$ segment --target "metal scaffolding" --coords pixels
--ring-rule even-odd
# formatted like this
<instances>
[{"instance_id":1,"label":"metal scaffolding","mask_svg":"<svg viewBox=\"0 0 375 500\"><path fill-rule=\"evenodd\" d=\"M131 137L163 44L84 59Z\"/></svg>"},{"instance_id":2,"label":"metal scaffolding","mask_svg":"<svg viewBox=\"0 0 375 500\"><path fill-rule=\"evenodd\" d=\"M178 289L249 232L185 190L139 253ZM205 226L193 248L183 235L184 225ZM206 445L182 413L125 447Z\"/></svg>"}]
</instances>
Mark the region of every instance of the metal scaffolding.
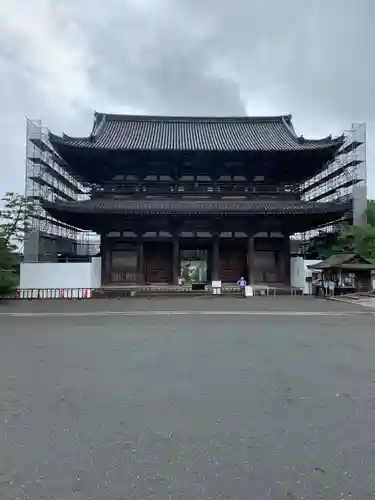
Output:
<instances>
[{"instance_id":1,"label":"metal scaffolding","mask_svg":"<svg viewBox=\"0 0 375 500\"><path fill-rule=\"evenodd\" d=\"M32 121L27 119L26 142L25 198L34 205L33 214L25 235L24 248L24 262L55 261L61 258L83 258L98 252L100 247L96 243L98 239L94 233L87 232L65 224L51 217L43 208L41 203L44 199L49 201L66 200L80 200L89 198L90 189L71 174L67 164L54 150L49 140L48 129L44 127L40 121Z\"/></svg>"},{"instance_id":2,"label":"metal scaffolding","mask_svg":"<svg viewBox=\"0 0 375 500\"><path fill-rule=\"evenodd\" d=\"M295 235L293 239L296 243L295 247L302 247L298 250L303 252L309 245L312 239L323 238L338 232L342 229L344 223L352 223L356 225L366 223L367 195L366 137L366 124L352 124L350 129L344 132L345 140L333 161L326 165L320 173L307 181L300 186L301 199L308 201L330 202L335 201L351 201L352 205L351 213L347 214L344 218L334 224L330 224L317 230Z\"/></svg>"},{"instance_id":3,"label":"metal scaffolding","mask_svg":"<svg viewBox=\"0 0 375 500\"><path fill-rule=\"evenodd\" d=\"M333 162L326 166L324 170L301 186L302 198L309 201L320 201L325 202L338 200L353 199L353 222L358 223L365 222L365 214L367 193L366 192L366 128L365 124L354 124L350 130L345 132L345 141L335 158Z\"/></svg>"}]
</instances>

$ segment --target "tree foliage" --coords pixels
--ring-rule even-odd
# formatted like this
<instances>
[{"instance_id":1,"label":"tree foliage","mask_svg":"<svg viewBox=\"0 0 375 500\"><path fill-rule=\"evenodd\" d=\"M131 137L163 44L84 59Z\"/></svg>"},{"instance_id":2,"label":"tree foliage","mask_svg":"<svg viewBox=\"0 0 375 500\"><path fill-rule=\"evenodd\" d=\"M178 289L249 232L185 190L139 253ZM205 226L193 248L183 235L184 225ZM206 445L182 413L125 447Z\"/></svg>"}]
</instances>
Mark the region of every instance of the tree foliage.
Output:
<instances>
[{"instance_id":1,"label":"tree foliage","mask_svg":"<svg viewBox=\"0 0 375 500\"><path fill-rule=\"evenodd\" d=\"M367 210L367 224L360 225L356 226L352 225L347 225L344 229L338 236L335 242L329 251L328 254L337 253L356 253L366 258L375 259L375 201L369 199Z\"/></svg>"},{"instance_id":2,"label":"tree foliage","mask_svg":"<svg viewBox=\"0 0 375 500\"><path fill-rule=\"evenodd\" d=\"M3 207L0 211L0 235L6 247L12 249L16 248L23 243L25 231L27 231L31 219L34 213L34 207L33 203L27 200L23 195L12 192L7 192L1 200Z\"/></svg>"},{"instance_id":3,"label":"tree foliage","mask_svg":"<svg viewBox=\"0 0 375 500\"><path fill-rule=\"evenodd\" d=\"M367 224L373 227L375 227L375 200L368 200L367 207Z\"/></svg>"},{"instance_id":4,"label":"tree foliage","mask_svg":"<svg viewBox=\"0 0 375 500\"><path fill-rule=\"evenodd\" d=\"M332 252L349 253L356 253L366 258L375 259L375 226L368 224L365 225L355 226L348 225L339 236L335 244L332 248Z\"/></svg>"},{"instance_id":5,"label":"tree foliage","mask_svg":"<svg viewBox=\"0 0 375 500\"><path fill-rule=\"evenodd\" d=\"M33 204L27 200L24 196L13 192L7 192L1 200L0 217L0 295L6 295L12 293L15 289L17 285L17 276L14 270L14 267L18 260L19 251L23 243L25 231L27 230L34 212Z\"/></svg>"},{"instance_id":6,"label":"tree foliage","mask_svg":"<svg viewBox=\"0 0 375 500\"><path fill-rule=\"evenodd\" d=\"M0 295L5 295L11 293L16 287L17 282L17 278L14 272L13 268L16 259L8 247L5 243L3 238L0 238Z\"/></svg>"}]
</instances>

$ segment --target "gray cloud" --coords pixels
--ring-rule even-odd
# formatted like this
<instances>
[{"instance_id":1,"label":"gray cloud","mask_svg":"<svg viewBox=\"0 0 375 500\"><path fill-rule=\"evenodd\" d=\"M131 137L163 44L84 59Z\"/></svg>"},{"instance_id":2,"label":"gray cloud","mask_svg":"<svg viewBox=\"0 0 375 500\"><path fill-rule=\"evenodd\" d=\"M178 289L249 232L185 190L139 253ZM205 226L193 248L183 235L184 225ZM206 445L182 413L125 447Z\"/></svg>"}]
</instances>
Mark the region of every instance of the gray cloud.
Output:
<instances>
[{"instance_id":1,"label":"gray cloud","mask_svg":"<svg viewBox=\"0 0 375 500\"><path fill-rule=\"evenodd\" d=\"M371 173L375 155L373 144L375 136L375 73L373 49L375 42L375 2L371 0L338 0L306 2L291 0L280 2L273 0L158 0L108 0L104 3L98 0L83 1L30 0L26 9L23 0L8 0L9 5L0 6L0 75L2 83L0 128L0 146L2 150L1 184L22 191L24 144L24 115L43 119L53 130L82 135L90 129L93 108L102 111L137 111L149 113L220 115L293 113L297 132L316 137L340 133L354 122L366 121L368 125L370 195L375 196L375 175Z\"/></svg>"}]
</instances>

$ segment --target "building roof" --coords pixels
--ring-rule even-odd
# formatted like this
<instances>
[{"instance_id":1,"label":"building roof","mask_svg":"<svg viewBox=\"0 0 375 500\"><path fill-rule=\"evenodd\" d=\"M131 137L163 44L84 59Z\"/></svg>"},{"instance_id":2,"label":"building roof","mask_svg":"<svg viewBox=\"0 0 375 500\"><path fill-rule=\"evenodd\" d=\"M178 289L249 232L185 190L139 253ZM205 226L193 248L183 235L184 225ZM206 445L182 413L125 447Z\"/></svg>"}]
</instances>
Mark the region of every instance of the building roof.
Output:
<instances>
[{"instance_id":1,"label":"building roof","mask_svg":"<svg viewBox=\"0 0 375 500\"><path fill-rule=\"evenodd\" d=\"M60 212L82 214L150 214L163 215L186 214L203 214L254 215L300 215L318 213L343 213L350 208L350 204L333 202L327 203L300 201L260 200L187 200L176 199L162 200L153 199L134 200L104 199L92 199L92 200L69 202L43 202L44 208L49 212Z\"/></svg>"},{"instance_id":2,"label":"building roof","mask_svg":"<svg viewBox=\"0 0 375 500\"><path fill-rule=\"evenodd\" d=\"M325 260L321 262L307 267L318 270L331 269L336 269L359 270L371 270L375 269L375 263L370 259L365 258L355 253L342 253L338 254L334 254Z\"/></svg>"},{"instance_id":3,"label":"building roof","mask_svg":"<svg viewBox=\"0 0 375 500\"><path fill-rule=\"evenodd\" d=\"M298 151L327 149L332 148L336 150L342 145L344 140L343 136L334 139L330 136L319 140L310 140L297 136L292 125L291 115L266 117L180 117L158 116L126 115L96 113L92 132L88 137L76 138L63 134L62 138L50 133L50 140L58 150L61 145L80 148L115 150L166 151L225 151L229 152L242 151Z\"/></svg>"}]
</instances>

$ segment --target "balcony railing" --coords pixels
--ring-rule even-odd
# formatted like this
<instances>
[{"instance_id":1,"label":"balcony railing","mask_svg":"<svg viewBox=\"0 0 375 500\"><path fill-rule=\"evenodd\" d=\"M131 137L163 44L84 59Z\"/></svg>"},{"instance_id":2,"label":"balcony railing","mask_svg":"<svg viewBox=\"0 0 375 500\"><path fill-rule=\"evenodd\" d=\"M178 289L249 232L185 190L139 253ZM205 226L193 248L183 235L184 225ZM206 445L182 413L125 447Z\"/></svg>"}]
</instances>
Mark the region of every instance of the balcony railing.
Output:
<instances>
[{"instance_id":1,"label":"balcony railing","mask_svg":"<svg viewBox=\"0 0 375 500\"><path fill-rule=\"evenodd\" d=\"M294 187L285 185L257 185L249 183L239 182L219 182L215 183L205 182L197 182L173 183L161 181L157 182L130 183L118 184L109 184L92 188L92 198L103 198L114 197L117 195L138 195L142 196L149 195L160 195L170 197L178 197L186 195L207 195L218 196L241 195L249 197L264 195L275 196L288 199L297 199L299 196L299 191Z\"/></svg>"}]
</instances>

